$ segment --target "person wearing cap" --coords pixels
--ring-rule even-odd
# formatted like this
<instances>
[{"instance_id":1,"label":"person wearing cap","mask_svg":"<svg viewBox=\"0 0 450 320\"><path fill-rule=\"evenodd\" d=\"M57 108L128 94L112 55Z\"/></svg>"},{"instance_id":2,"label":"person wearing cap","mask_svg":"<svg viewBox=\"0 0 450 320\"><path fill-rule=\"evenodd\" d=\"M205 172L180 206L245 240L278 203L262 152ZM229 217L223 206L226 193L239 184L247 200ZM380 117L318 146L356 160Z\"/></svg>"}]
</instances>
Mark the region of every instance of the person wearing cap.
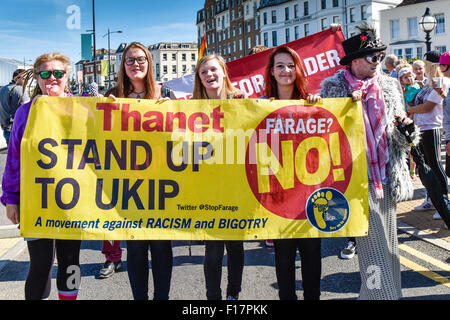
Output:
<instances>
[{"instance_id":1,"label":"person wearing cap","mask_svg":"<svg viewBox=\"0 0 450 320\"><path fill-rule=\"evenodd\" d=\"M396 127L396 120L416 130L411 119L406 117L402 90L398 80L382 73L381 65L386 47L377 37L373 27L366 24L358 27L360 33L342 42L345 54L339 64L348 66L322 82L319 95L325 98L352 97L354 101L361 99L361 103L356 106L362 108L366 137L366 149L369 184L369 225L368 236L356 237L361 278L360 300L394 300L402 297L400 267L398 249L396 203L413 197L413 188L406 159L409 145L405 138ZM411 131L413 143L417 144L419 139L417 131Z\"/></svg>"},{"instance_id":2,"label":"person wearing cap","mask_svg":"<svg viewBox=\"0 0 450 320\"><path fill-rule=\"evenodd\" d=\"M9 142L10 132L11 132L13 119L17 109L21 105L29 101L29 97L26 91L22 88L23 80L20 75L26 70L22 69L16 69L13 73L12 81L8 85L4 86L0 89L0 124L3 130L3 135L8 146Z\"/></svg>"},{"instance_id":3,"label":"person wearing cap","mask_svg":"<svg viewBox=\"0 0 450 320\"><path fill-rule=\"evenodd\" d=\"M443 101L450 86L450 79L443 77L439 64L441 55L439 51L430 51L425 54L425 74L428 79L427 85L417 94L413 105L408 105L408 112L414 115L414 121L421 131L421 141L419 145L425 159L425 163L429 166L439 180L445 201L448 203L447 193L448 193L447 177L440 159L441 131L443 127ZM419 211L435 209L427 193L423 203L415 207L414 210ZM439 212L435 212L432 219L441 219Z\"/></svg>"}]
</instances>

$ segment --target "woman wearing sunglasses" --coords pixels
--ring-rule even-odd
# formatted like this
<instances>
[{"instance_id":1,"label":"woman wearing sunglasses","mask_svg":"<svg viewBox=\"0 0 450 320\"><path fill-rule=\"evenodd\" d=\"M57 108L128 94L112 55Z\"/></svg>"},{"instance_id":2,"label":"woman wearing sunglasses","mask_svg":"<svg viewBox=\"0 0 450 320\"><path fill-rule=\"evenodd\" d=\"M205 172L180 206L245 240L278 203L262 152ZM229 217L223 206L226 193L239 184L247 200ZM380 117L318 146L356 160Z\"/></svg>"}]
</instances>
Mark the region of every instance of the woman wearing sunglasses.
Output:
<instances>
[{"instance_id":1,"label":"woman wearing sunglasses","mask_svg":"<svg viewBox=\"0 0 450 320\"><path fill-rule=\"evenodd\" d=\"M173 256L171 242L170 240L127 240L127 252L128 274L133 296L135 300L148 300L149 263L148 258L148 251L150 247L152 266L152 271L154 286L153 300L169 300L169 295L173 261ZM120 98L153 99L161 99L163 95L163 88L154 81L152 69L152 58L147 48L143 45L134 41L125 48L118 75L118 81L116 87L106 93L106 97ZM110 243L107 240L103 248L108 247L113 251L120 251L120 241L114 241L112 248Z\"/></svg>"},{"instance_id":2,"label":"woman wearing sunglasses","mask_svg":"<svg viewBox=\"0 0 450 320\"><path fill-rule=\"evenodd\" d=\"M21 106L17 111L14 121L2 184L3 194L0 201L6 206L6 214L13 224L20 223L20 216L28 213L19 211L20 185L20 146L31 107L38 96L64 97L70 95L67 87L70 64L69 58L56 52L42 55L36 59L33 68L26 73L23 88L33 79L37 80L37 85L31 97L31 101ZM67 267L79 266L79 258L81 241L75 240L33 239L26 239L30 258L30 266L25 285L25 299L30 300L48 299L50 293L52 268L55 253L58 261L57 283L58 295L61 300L76 300L79 289L68 288L67 285L73 281L68 278L73 276L73 271L69 271Z\"/></svg>"},{"instance_id":3,"label":"woman wearing sunglasses","mask_svg":"<svg viewBox=\"0 0 450 320\"><path fill-rule=\"evenodd\" d=\"M301 257L301 270L304 295L304 300L319 300L320 296L321 266L321 238L302 238L300 239L277 239L273 240L275 253L275 262L276 274L279 291L279 298L282 300L297 300L295 276L296 276L295 263L297 250L299 250ZM309 93L307 86L307 82L300 58L296 52L287 46L281 46L273 50L269 57L269 61L266 67L264 80L266 85L266 89L264 98L292 100L293 99L302 99L306 100L310 103L316 103L321 97Z\"/></svg>"},{"instance_id":4,"label":"woman wearing sunglasses","mask_svg":"<svg viewBox=\"0 0 450 320\"><path fill-rule=\"evenodd\" d=\"M342 42L345 54L339 63L347 68L322 81L320 95L325 98L353 97L354 101L361 100L362 112L365 132L368 184L368 236L356 237L361 280L359 299L368 300L394 300L402 298L400 266L397 233L397 216L396 203L410 199L414 193L406 160L409 145L405 138L396 127L397 120L410 129L414 144L417 144L419 137L418 130L411 124L411 120L406 117L402 90L398 80L382 73L380 63L387 47L377 38L373 27L366 24L358 27L360 33Z\"/></svg>"}]
</instances>

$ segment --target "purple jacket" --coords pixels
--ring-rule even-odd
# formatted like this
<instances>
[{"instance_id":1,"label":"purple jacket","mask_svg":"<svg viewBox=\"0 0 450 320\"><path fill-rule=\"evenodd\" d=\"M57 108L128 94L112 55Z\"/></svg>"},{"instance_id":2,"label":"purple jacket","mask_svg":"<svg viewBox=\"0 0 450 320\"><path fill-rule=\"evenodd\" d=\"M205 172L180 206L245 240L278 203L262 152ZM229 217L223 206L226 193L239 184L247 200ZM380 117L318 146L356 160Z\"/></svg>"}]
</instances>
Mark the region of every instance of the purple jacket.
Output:
<instances>
[{"instance_id":1,"label":"purple jacket","mask_svg":"<svg viewBox=\"0 0 450 320\"><path fill-rule=\"evenodd\" d=\"M31 101L18 108L14 120L9 142L7 158L5 169L2 181L3 194L0 199L0 200L3 205L10 204L19 204L20 200L20 147L32 102Z\"/></svg>"}]
</instances>

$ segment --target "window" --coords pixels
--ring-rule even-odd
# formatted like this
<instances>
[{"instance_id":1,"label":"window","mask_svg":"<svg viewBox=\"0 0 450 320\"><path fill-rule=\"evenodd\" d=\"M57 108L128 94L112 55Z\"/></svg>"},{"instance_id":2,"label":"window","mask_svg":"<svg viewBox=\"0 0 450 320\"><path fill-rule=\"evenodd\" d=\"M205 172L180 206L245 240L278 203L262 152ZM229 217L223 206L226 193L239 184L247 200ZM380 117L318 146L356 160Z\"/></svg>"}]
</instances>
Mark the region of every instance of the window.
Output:
<instances>
[{"instance_id":1,"label":"window","mask_svg":"<svg viewBox=\"0 0 450 320\"><path fill-rule=\"evenodd\" d=\"M268 34L266 31L264 34L264 46L269 47L268 40Z\"/></svg>"},{"instance_id":2,"label":"window","mask_svg":"<svg viewBox=\"0 0 450 320\"><path fill-rule=\"evenodd\" d=\"M291 29L287 28L285 30L285 38L286 42L285 40L286 44L288 42L290 42L290 30Z\"/></svg>"},{"instance_id":3,"label":"window","mask_svg":"<svg viewBox=\"0 0 450 320\"><path fill-rule=\"evenodd\" d=\"M400 37L400 25L399 20L391 20L390 23L391 35L391 39L399 39Z\"/></svg>"},{"instance_id":4,"label":"window","mask_svg":"<svg viewBox=\"0 0 450 320\"><path fill-rule=\"evenodd\" d=\"M447 51L446 48L445 44L444 46L436 46L435 49L441 53L441 54Z\"/></svg>"},{"instance_id":5,"label":"window","mask_svg":"<svg viewBox=\"0 0 450 320\"><path fill-rule=\"evenodd\" d=\"M277 46L277 31L272 31L272 45L273 47Z\"/></svg>"},{"instance_id":6,"label":"window","mask_svg":"<svg viewBox=\"0 0 450 320\"><path fill-rule=\"evenodd\" d=\"M294 18L298 18L299 16L299 8L298 4L295 4L294 7Z\"/></svg>"},{"instance_id":7,"label":"window","mask_svg":"<svg viewBox=\"0 0 450 320\"><path fill-rule=\"evenodd\" d=\"M247 47L249 50L252 46L251 45L251 37L248 37L247 40Z\"/></svg>"},{"instance_id":8,"label":"window","mask_svg":"<svg viewBox=\"0 0 450 320\"><path fill-rule=\"evenodd\" d=\"M321 30L324 30L328 28L327 19L328 18L324 18L322 19L321 20Z\"/></svg>"},{"instance_id":9,"label":"window","mask_svg":"<svg viewBox=\"0 0 450 320\"><path fill-rule=\"evenodd\" d=\"M242 51L242 39L239 39L239 50Z\"/></svg>"},{"instance_id":10,"label":"window","mask_svg":"<svg viewBox=\"0 0 450 320\"><path fill-rule=\"evenodd\" d=\"M367 6L365 5L361 5L360 9L361 13L361 20L367 20Z\"/></svg>"},{"instance_id":11,"label":"window","mask_svg":"<svg viewBox=\"0 0 450 320\"><path fill-rule=\"evenodd\" d=\"M440 34L445 33L445 19L444 14L439 14L435 15L435 16L437 24L436 25L435 32L436 34Z\"/></svg>"},{"instance_id":12,"label":"window","mask_svg":"<svg viewBox=\"0 0 450 320\"><path fill-rule=\"evenodd\" d=\"M333 23L340 23L341 22L340 17L341 16L333 16Z\"/></svg>"},{"instance_id":13,"label":"window","mask_svg":"<svg viewBox=\"0 0 450 320\"><path fill-rule=\"evenodd\" d=\"M402 49L395 49L393 50L395 55L399 58L403 58L403 53Z\"/></svg>"},{"instance_id":14,"label":"window","mask_svg":"<svg viewBox=\"0 0 450 320\"><path fill-rule=\"evenodd\" d=\"M164 53L163 55L163 59L161 60L166 61L167 61L167 54Z\"/></svg>"},{"instance_id":15,"label":"window","mask_svg":"<svg viewBox=\"0 0 450 320\"><path fill-rule=\"evenodd\" d=\"M307 23L305 24L304 25L304 36L308 36L309 34L309 24Z\"/></svg>"},{"instance_id":16,"label":"window","mask_svg":"<svg viewBox=\"0 0 450 320\"><path fill-rule=\"evenodd\" d=\"M168 69L167 65L163 65L163 73L166 74L167 74L168 70Z\"/></svg>"},{"instance_id":17,"label":"window","mask_svg":"<svg viewBox=\"0 0 450 320\"><path fill-rule=\"evenodd\" d=\"M295 39L299 39L300 37L299 26L295 26L294 30L295 32Z\"/></svg>"},{"instance_id":18,"label":"window","mask_svg":"<svg viewBox=\"0 0 450 320\"><path fill-rule=\"evenodd\" d=\"M184 52L182 55L182 61L186 61L186 55Z\"/></svg>"},{"instance_id":19,"label":"window","mask_svg":"<svg viewBox=\"0 0 450 320\"><path fill-rule=\"evenodd\" d=\"M326 0L321 0L321 9L326 9Z\"/></svg>"},{"instance_id":20,"label":"window","mask_svg":"<svg viewBox=\"0 0 450 320\"><path fill-rule=\"evenodd\" d=\"M417 37L418 35L418 26L417 17L413 17L415 18L408 18L408 33L409 37Z\"/></svg>"},{"instance_id":21,"label":"window","mask_svg":"<svg viewBox=\"0 0 450 320\"><path fill-rule=\"evenodd\" d=\"M277 18L276 14L276 10L272 10L271 15L271 21L272 23L276 23L277 21L276 16Z\"/></svg>"},{"instance_id":22,"label":"window","mask_svg":"<svg viewBox=\"0 0 450 320\"><path fill-rule=\"evenodd\" d=\"M289 7L286 7L285 10L285 20L289 20Z\"/></svg>"},{"instance_id":23,"label":"window","mask_svg":"<svg viewBox=\"0 0 450 320\"><path fill-rule=\"evenodd\" d=\"M421 59L422 59L423 55L423 48L421 47L417 47L416 50L416 57L417 57Z\"/></svg>"},{"instance_id":24,"label":"window","mask_svg":"<svg viewBox=\"0 0 450 320\"><path fill-rule=\"evenodd\" d=\"M309 15L309 5L308 1L305 1L304 4L304 9L303 7L304 11L303 9L304 13L304 17L305 16Z\"/></svg>"},{"instance_id":25,"label":"window","mask_svg":"<svg viewBox=\"0 0 450 320\"><path fill-rule=\"evenodd\" d=\"M182 71L184 74L187 70L187 66L186 65L182 65Z\"/></svg>"},{"instance_id":26,"label":"window","mask_svg":"<svg viewBox=\"0 0 450 320\"><path fill-rule=\"evenodd\" d=\"M333 7L339 7L339 0L333 0L332 3Z\"/></svg>"},{"instance_id":27,"label":"window","mask_svg":"<svg viewBox=\"0 0 450 320\"><path fill-rule=\"evenodd\" d=\"M176 53L173 53L172 56L172 61L176 61Z\"/></svg>"},{"instance_id":28,"label":"window","mask_svg":"<svg viewBox=\"0 0 450 320\"><path fill-rule=\"evenodd\" d=\"M349 13L350 23L352 23L356 21L355 12L355 8L353 7L351 8L349 8Z\"/></svg>"},{"instance_id":29,"label":"window","mask_svg":"<svg viewBox=\"0 0 450 320\"><path fill-rule=\"evenodd\" d=\"M264 12L263 15L263 25L266 25L267 23L267 12Z\"/></svg>"},{"instance_id":30,"label":"window","mask_svg":"<svg viewBox=\"0 0 450 320\"><path fill-rule=\"evenodd\" d=\"M408 60L413 58L412 53L412 48L405 48L405 58Z\"/></svg>"},{"instance_id":31,"label":"window","mask_svg":"<svg viewBox=\"0 0 450 320\"><path fill-rule=\"evenodd\" d=\"M172 73L175 74L177 73L177 69L176 71L177 67L178 66L174 65L172 67Z\"/></svg>"}]
</instances>

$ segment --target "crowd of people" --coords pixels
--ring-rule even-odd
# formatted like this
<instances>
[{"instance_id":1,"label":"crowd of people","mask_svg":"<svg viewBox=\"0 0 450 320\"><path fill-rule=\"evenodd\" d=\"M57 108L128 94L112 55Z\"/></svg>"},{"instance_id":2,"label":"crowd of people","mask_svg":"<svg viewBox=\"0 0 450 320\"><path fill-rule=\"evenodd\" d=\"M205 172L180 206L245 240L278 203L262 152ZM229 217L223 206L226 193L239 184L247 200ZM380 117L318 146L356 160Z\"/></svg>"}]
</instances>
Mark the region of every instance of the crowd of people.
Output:
<instances>
[{"instance_id":1,"label":"crowd of people","mask_svg":"<svg viewBox=\"0 0 450 320\"><path fill-rule=\"evenodd\" d=\"M415 166L409 152L411 144L397 126L407 127L413 145L418 145L425 156L425 160L442 185L443 197L447 204L447 176L439 160L442 129L444 125L448 156L450 153L450 118L448 90L450 86L450 53L428 52L423 59L411 64L392 55L385 57L386 72L382 71L382 63L387 48L377 37L375 30L366 24L359 28L360 33L347 39L342 44L345 54L339 62L344 68L322 82L318 93L311 92L299 55L286 45L278 47L271 52L265 72L265 99L303 99L312 104L324 98L350 97L355 101L361 101L364 122L369 184L369 230L367 236L351 238L341 254L342 259L352 258L357 250L361 279L360 299L401 299L402 293L397 235L396 206L398 202L410 199L413 193L412 181L415 177ZM20 212L20 146L30 109L39 96L71 97L67 84L70 71L70 60L60 53L46 53L37 58L32 69L14 74L12 88L0 90L0 104L4 105L3 91L14 98L15 107L8 118L14 118L12 130L5 132L8 123L0 112L5 138L8 133L8 155L2 183L3 193L0 200L6 207L6 215L15 225L26 212ZM26 239L30 258L30 267L25 284L25 299L45 299L49 297L54 254L58 260L57 287L59 299L76 299L79 291L67 288L68 266L80 266L79 260L81 240ZM302 238L298 239L274 239L275 269L280 299L297 299L295 281L295 258L298 250L301 254L303 294L305 300L319 300L321 276L321 238ZM171 240L127 240L127 271L134 299L148 300L149 264L148 250L151 254L153 281L153 299L169 300L173 260ZM169 99L168 90L154 81L152 69L152 59L147 47L134 41L125 48L116 86L104 94L108 98ZM229 241L205 241L204 274L207 300L222 300L221 280L222 276L222 260L226 248L227 256L228 284L225 297L229 300L238 300L245 265L243 240ZM232 86L225 62L221 56L213 54L200 58L196 67L193 99L245 99L246 95ZM102 251L106 260L99 278L107 278L122 267L121 241L104 241ZM380 286L369 286L369 268L379 267ZM25 86L32 80L36 80L37 86L29 98L16 87ZM416 210L431 209L433 205L428 198ZM92 84L89 96L99 96L98 87ZM258 47L255 52L267 49Z\"/></svg>"}]
</instances>

